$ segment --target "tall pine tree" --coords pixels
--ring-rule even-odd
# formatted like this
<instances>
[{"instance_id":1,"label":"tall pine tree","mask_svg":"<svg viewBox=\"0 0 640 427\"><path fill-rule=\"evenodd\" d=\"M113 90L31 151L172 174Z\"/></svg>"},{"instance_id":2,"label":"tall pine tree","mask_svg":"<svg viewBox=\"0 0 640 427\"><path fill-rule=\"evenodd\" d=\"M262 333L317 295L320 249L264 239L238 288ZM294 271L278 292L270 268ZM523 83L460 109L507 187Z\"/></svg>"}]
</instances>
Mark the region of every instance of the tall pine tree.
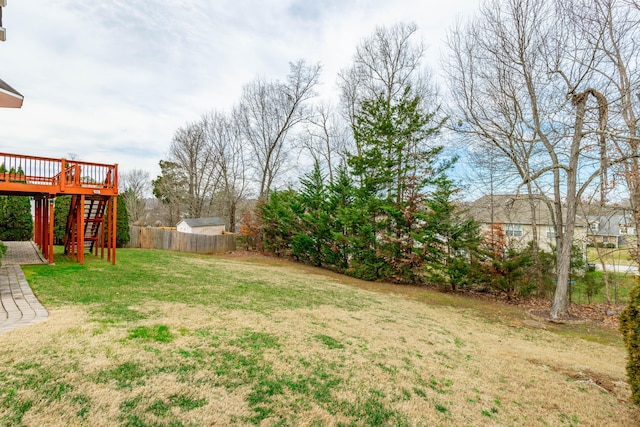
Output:
<instances>
[{"instance_id":1,"label":"tall pine tree","mask_svg":"<svg viewBox=\"0 0 640 427\"><path fill-rule=\"evenodd\" d=\"M435 183L442 179L450 163L439 163L437 159L443 147L431 144L429 139L440 131L443 122L435 122L435 113L425 113L421 106L421 99L406 88L401 97L391 100L383 96L364 102L361 111L356 117L354 128L354 137L360 149L358 154L349 156L348 161L359 185L351 219L356 227L351 233L352 243L359 251L353 259L357 272L368 271L367 277L361 273L357 275L367 278L414 282L420 281L423 271L424 258L418 244L426 218L427 198Z\"/></svg>"}]
</instances>

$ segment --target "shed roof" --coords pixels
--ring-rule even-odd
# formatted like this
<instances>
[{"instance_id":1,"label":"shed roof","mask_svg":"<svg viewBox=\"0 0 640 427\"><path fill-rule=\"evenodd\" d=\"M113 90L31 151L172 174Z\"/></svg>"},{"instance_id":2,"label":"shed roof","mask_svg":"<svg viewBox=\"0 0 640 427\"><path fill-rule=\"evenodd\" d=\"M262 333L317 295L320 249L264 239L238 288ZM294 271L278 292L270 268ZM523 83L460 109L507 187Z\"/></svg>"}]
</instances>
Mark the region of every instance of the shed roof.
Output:
<instances>
[{"instance_id":1,"label":"shed roof","mask_svg":"<svg viewBox=\"0 0 640 427\"><path fill-rule=\"evenodd\" d=\"M208 218L191 218L183 219L178 223L183 222L192 228L204 227L213 226L219 226L227 224L224 220L218 217L210 217Z\"/></svg>"},{"instance_id":2,"label":"shed roof","mask_svg":"<svg viewBox=\"0 0 640 427\"><path fill-rule=\"evenodd\" d=\"M15 108L19 108L22 106L24 97L17 91L5 82L0 79L0 107Z\"/></svg>"}]
</instances>

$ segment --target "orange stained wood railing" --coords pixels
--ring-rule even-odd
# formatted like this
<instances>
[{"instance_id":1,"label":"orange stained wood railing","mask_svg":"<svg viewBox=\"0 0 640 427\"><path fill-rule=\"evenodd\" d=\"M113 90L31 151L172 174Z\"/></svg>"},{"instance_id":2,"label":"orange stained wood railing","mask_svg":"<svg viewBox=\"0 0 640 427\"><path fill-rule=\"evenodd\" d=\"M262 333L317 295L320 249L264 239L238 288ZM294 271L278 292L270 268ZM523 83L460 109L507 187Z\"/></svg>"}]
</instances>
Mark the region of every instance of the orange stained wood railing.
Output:
<instances>
[{"instance_id":1,"label":"orange stained wood railing","mask_svg":"<svg viewBox=\"0 0 640 427\"><path fill-rule=\"evenodd\" d=\"M75 196L71 208L75 213L73 221L67 221L66 235L73 240L64 242L67 248L75 248L72 253L80 263L84 263L84 251L88 249L98 255L98 248L102 248L101 254L104 258L104 249L106 244L108 260L115 264L116 220L116 208L118 189L118 165L94 163L62 158L58 159L5 153L0 153L0 195L30 195L34 201L34 240L49 263L53 263L54 203L57 196L68 195ZM99 214L90 209L86 212L77 205L83 206L85 200L99 200L101 205ZM91 224L90 231L86 238L93 243L85 248L85 223ZM104 217L108 218L106 231Z\"/></svg>"}]
</instances>

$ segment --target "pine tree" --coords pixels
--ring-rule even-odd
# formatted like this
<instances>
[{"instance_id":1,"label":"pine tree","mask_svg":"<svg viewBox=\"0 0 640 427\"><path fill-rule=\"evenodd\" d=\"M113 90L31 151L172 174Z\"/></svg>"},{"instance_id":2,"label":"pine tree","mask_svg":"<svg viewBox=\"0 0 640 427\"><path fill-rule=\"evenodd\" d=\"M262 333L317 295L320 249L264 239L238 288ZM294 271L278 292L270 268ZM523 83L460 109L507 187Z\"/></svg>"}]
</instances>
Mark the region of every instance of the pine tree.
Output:
<instances>
[{"instance_id":1,"label":"pine tree","mask_svg":"<svg viewBox=\"0 0 640 427\"><path fill-rule=\"evenodd\" d=\"M59 245L63 245L65 236L68 217L70 209L71 201L72 196L59 196L55 198L54 213L54 244Z\"/></svg>"},{"instance_id":2,"label":"pine tree","mask_svg":"<svg viewBox=\"0 0 640 427\"><path fill-rule=\"evenodd\" d=\"M29 197L25 196L2 196L0 200L0 240L13 241L27 241L33 239L33 218L31 214L31 205Z\"/></svg>"},{"instance_id":3,"label":"pine tree","mask_svg":"<svg viewBox=\"0 0 640 427\"><path fill-rule=\"evenodd\" d=\"M437 159L443 147L430 145L428 140L440 130L442 122L433 123L435 113L426 113L422 110L420 97L412 95L410 88L406 88L401 96L392 101L383 96L364 102L354 126L354 137L360 150L358 154L349 156L348 162L359 184L356 200L349 216L350 221L355 227L350 230L351 242L356 251L353 258L353 266L357 272L368 271L368 278L415 282L421 281L424 259L423 253L417 250L417 237L426 219L426 203L429 192L443 177L451 162L438 163Z\"/></svg>"},{"instance_id":4,"label":"pine tree","mask_svg":"<svg viewBox=\"0 0 640 427\"><path fill-rule=\"evenodd\" d=\"M329 227L331 231L331 237L326 249L325 258L326 263L341 272L345 272L349 266L349 260L352 254L351 247L349 243L349 231L348 222L349 212L354 202L355 196L355 189L353 180L346 165L341 163L338 168L335 178L328 188L327 203L327 212L329 215Z\"/></svg>"},{"instance_id":5,"label":"pine tree","mask_svg":"<svg viewBox=\"0 0 640 427\"><path fill-rule=\"evenodd\" d=\"M129 243L130 239L129 224L129 220L127 208L125 200L122 194L118 194L117 199L116 228L116 247L122 247Z\"/></svg>"},{"instance_id":6,"label":"pine tree","mask_svg":"<svg viewBox=\"0 0 640 427\"><path fill-rule=\"evenodd\" d=\"M294 236L300 233L300 218L304 210L297 193L293 190L271 192L270 199L259 207L261 217L263 224L263 230L264 246L265 250L270 251L279 256L289 256L293 255L291 244Z\"/></svg>"},{"instance_id":7,"label":"pine tree","mask_svg":"<svg viewBox=\"0 0 640 427\"><path fill-rule=\"evenodd\" d=\"M300 217L300 232L293 236L292 248L294 255L314 265L319 266L327 264L327 258L332 242L332 233L331 229L332 223L331 215L328 209L328 189L325 184L325 177L322 173L318 163L316 162L312 171L301 179L301 188L299 199L304 211Z\"/></svg>"},{"instance_id":8,"label":"pine tree","mask_svg":"<svg viewBox=\"0 0 640 427\"><path fill-rule=\"evenodd\" d=\"M425 254L430 268L430 280L449 284L454 291L461 285L467 284L472 271L478 261L481 238L479 230L479 224L472 219L464 217L461 211L452 199L457 191L450 179L443 177L436 183L436 188L427 201L428 213L425 217L425 225L416 236Z\"/></svg>"}]
</instances>

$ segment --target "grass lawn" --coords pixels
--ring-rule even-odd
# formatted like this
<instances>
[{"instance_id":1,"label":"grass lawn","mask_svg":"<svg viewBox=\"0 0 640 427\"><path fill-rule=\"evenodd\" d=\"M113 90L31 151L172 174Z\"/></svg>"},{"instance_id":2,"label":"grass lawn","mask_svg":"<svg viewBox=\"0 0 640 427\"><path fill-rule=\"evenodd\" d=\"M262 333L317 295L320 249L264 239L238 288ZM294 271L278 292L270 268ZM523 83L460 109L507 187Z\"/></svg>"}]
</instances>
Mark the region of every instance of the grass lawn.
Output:
<instances>
[{"instance_id":1,"label":"grass lawn","mask_svg":"<svg viewBox=\"0 0 640 427\"><path fill-rule=\"evenodd\" d=\"M604 282L604 273L598 270L594 274L599 284L595 287L591 287L581 278L577 279L572 287L571 298L571 302L579 304L602 303L607 303L606 292L606 286ZM625 305L628 300L629 293L636 284L636 276L626 273L608 272L609 288L609 296L610 300L613 305Z\"/></svg>"},{"instance_id":2,"label":"grass lawn","mask_svg":"<svg viewBox=\"0 0 640 427\"><path fill-rule=\"evenodd\" d=\"M601 257L603 262L610 265L626 266L635 264L626 246L621 246L618 248L605 248L587 247L587 262L600 263Z\"/></svg>"},{"instance_id":3,"label":"grass lawn","mask_svg":"<svg viewBox=\"0 0 640 427\"><path fill-rule=\"evenodd\" d=\"M625 372L625 354L618 333L596 330L592 326L528 328L525 314L513 308L412 287L371 284L287 262L128 249L119 251L117 266L88 256L83 267L56 255L56 265L24 267L29 284L50 312L50 320L0 335L0 425L175 426L246 425L372 426L389 425L576 425L639 425L640 412L630 404Z\"/></svg>"}]
</instances>

